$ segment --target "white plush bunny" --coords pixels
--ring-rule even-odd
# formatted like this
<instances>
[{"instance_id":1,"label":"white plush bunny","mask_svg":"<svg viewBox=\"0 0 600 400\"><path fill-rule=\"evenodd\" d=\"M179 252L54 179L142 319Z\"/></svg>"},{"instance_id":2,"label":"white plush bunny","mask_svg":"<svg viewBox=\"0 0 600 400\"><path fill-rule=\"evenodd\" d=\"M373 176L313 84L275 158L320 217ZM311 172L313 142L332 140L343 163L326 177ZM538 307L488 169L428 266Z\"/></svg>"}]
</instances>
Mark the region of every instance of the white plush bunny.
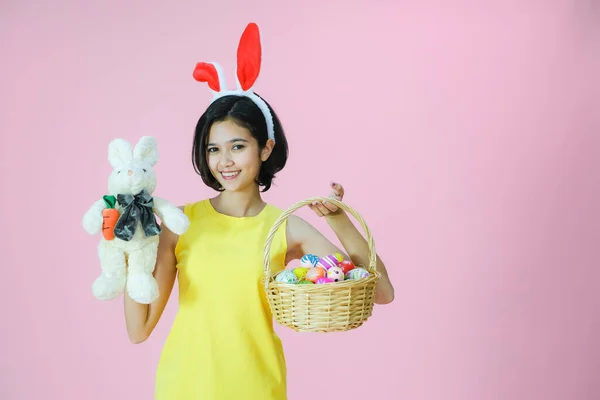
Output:
<instances>
[{"instance_id":1,"label":"white plush bunny","mask_svg":"<svg viewBox=\"0 0 600 400\"><path fill-rule=\"evenodd\" d=\"M181 235L189 228L189 221L185 214L178 208L164 199L151 196L156 186L156 177L153 167L158 161L157 141L152 137L146 136L141 138L133 150L129 142L122 139L115 139L109 145L109 163L114 169L109 178L108 187L109 195L94 203L83 218L83 227L91 235L97 234L102 230L103 236L98 248L102 272L92 285L93 295L100 300L110 300L124 293L125 288L132 299L138 303L151 304L159 295L158 285L153 276L156 261L160 228L155 217L155 213L167 227L176 234ZM118 213L118 220L109 213Z\"/></svg>"}]
</instances>

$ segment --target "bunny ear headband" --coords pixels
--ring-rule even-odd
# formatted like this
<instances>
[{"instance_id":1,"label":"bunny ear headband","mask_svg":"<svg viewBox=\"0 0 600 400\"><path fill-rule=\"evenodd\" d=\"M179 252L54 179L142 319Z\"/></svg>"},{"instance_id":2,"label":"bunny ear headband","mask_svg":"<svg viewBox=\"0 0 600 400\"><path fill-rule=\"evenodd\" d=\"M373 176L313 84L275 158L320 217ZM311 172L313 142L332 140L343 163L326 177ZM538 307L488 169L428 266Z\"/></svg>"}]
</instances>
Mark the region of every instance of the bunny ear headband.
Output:
<instances>
[{"instance_id":1,"label":"bunny ear headband","mask_svg":"<svg viewBox=\"0 0 600 400\"><path fill-rule=\"evenodd\" d=\"M237 90L228 90L223 69L217 62L201 62L197 63L193 73L193 78L199 82L205 82L213 92L213 98L211 103L221 97L228 95L234 95L248 97L257 105L262 112L266 121L268 137L275 141L273 118L267 104L258 96L253 91L253 87L259 75L261 63L261 50L260 31L256 23L251 23L247 25L240 39L237 52L237 67L236 71L237 85Z\"/></svg>"}]
</instances>

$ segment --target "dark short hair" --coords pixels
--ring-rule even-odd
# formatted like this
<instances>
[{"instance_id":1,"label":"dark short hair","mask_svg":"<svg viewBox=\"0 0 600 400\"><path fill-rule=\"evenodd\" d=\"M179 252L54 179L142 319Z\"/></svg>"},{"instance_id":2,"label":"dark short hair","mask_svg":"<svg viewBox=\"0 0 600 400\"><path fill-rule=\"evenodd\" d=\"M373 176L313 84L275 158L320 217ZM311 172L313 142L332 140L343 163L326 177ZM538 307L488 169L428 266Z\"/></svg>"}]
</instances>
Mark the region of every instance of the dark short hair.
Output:
<instances>
[{"instance_id":1,"label":"dark short hair","mask_svg":"<svg viewBox=\"0 0 600 400\"><path fill-rule=\"evenodd\" d=\"M224 190L212 174L209 168L207 160L207 147L210 130L214 123L229 120L247 129L257 141L260 149L264 148L268 139L266 120L259 107L248 97L232 95L228 95L215 100L206 110L199 119L195 129L192 152L192 161L195 171L199 174L206 185L218 191ZM288 146L282 126L277 116L270 105L265 101L273 117L275 144L269 158L262 163L257 181L263 192L269 190L276 173L282 170L287 162L288 154Z\"/></svg>"}]
</instances>

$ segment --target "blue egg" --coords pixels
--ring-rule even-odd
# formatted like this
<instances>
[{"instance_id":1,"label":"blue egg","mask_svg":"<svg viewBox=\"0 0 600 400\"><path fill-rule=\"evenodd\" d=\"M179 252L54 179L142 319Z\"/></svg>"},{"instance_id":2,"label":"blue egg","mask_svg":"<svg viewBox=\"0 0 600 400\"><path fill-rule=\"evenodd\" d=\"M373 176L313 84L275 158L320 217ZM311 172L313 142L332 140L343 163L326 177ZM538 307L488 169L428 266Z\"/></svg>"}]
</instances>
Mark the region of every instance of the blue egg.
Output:
<instances>
[{"instance_id":1,"label":"blue egg","mask_svg":"<svg viewBox=\"0 0 600 400\"><path fill-rule=\"evenodd\" d=\"M293 270L286 269L277 275L275 279L277 282L284 283L290 283L294 284L298 282L298 279L296 275L293 271Z\"/></svg>"},{"instance_id":2,"label":"blue egg","mask_svg":"<svg viewBox=\"0 0 600 400\"><path fill-rule=\"evenodd\" d=\"M311 267L315 267L317 264L320 258L317 256L313 254L305 254L300 260L300 264L303 266Z\"/></svg>"},{"instance_id":3,"label":"blue egg","mask_svg":"<svg viewBox=\"0 0 600 400\"><path fill-rule=\"evenodd\" d=\"M369 276L370 274L366 269L362 268L355 268L355 269L348 271L346 275L346 279L356 280L365 278Z\"/></svg>"}]
</instances>

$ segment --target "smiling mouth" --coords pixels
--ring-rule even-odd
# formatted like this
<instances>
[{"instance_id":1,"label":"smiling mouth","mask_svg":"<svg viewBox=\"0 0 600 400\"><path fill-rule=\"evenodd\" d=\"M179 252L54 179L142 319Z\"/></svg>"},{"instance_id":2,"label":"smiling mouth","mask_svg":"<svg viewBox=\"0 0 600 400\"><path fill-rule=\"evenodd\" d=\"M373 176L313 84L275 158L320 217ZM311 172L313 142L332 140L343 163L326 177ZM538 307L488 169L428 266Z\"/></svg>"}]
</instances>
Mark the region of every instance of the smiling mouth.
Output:
<instances>
[{"instance_id":1,"label":"smiling mouth","mask_svg":"<svg viewBox=\"0 0 600 400\"><path fill-rule=\"evenodd\" d=\"M238 176L240 171L236 171L232 172L221 172L222 177L226 180L230 180L234 179Z\"/></svg>"}]
</instances>

